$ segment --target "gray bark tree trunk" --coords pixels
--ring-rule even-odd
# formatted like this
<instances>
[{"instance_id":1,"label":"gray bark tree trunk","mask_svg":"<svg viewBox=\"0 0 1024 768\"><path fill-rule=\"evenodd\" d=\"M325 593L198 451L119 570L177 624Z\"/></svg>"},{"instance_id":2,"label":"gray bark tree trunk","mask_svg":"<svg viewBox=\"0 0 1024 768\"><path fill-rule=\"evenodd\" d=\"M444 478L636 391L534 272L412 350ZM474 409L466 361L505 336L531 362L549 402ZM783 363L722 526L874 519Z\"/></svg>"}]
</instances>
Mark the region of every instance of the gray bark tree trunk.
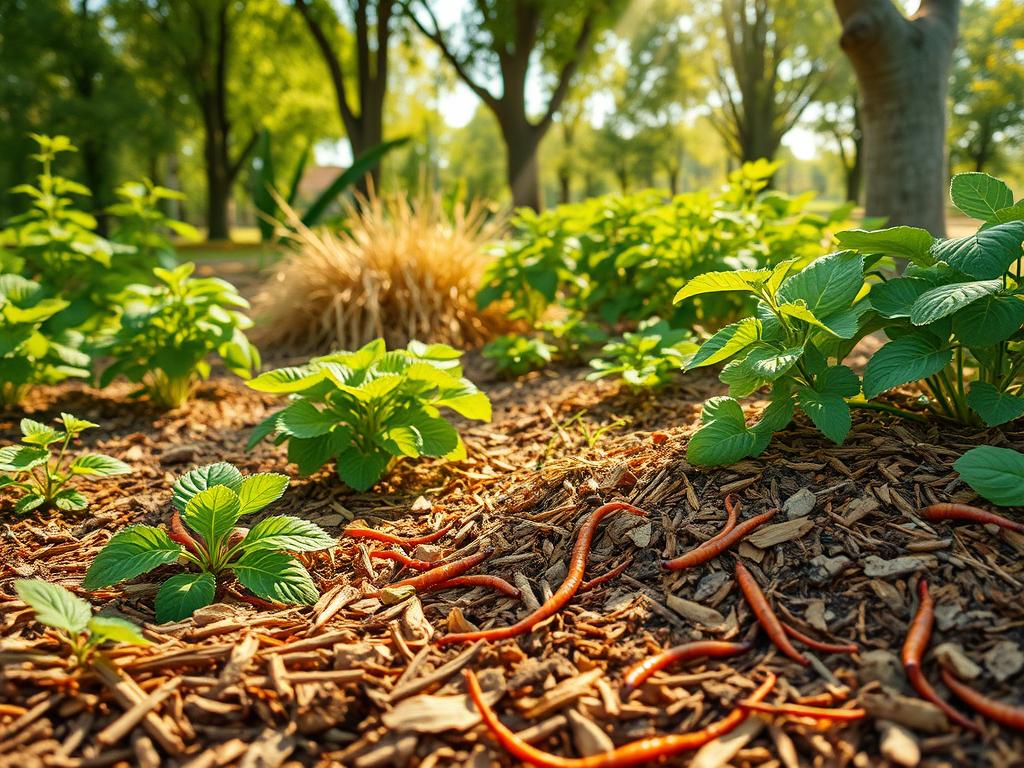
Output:
<instances>
[{"instance_id":1,"label":"gray bark tree trunk","mask_svg":"<svg viewBox=\"0 0 1024 768\"><path fill-rule=\"evenodd\" d=\"M864 146L865 206L868 216L887 216L889 225L908 225L922 227L939 236L945 236L945 206L947 181L946 114L950 68L957 35L959 0L922 0L919 12L907 19L890 0L833 0L843 27L840 43L855 70L859 87Z\"/></svg>"}]
</instances>

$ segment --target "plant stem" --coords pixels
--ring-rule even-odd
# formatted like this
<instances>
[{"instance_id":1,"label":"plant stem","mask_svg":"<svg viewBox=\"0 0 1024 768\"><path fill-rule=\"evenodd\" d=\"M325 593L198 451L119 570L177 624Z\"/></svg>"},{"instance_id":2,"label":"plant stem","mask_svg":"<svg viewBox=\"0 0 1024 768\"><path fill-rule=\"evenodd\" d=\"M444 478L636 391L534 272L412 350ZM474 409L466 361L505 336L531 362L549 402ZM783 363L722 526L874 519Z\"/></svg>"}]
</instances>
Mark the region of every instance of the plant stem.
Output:
<instances>
[{"instance_id":1,"label":"plant stem","mask_svg":"<svg viewBox=\"0 0 1024 768\"><path fill-rule=\"evenodd\" d=\"M884 403L873 401L854 401L848 403L851 408L880 411L894 414L904 418L924 423L927 423L928 419L924 414L917 413Z\"/></svg>"}]
</instances>

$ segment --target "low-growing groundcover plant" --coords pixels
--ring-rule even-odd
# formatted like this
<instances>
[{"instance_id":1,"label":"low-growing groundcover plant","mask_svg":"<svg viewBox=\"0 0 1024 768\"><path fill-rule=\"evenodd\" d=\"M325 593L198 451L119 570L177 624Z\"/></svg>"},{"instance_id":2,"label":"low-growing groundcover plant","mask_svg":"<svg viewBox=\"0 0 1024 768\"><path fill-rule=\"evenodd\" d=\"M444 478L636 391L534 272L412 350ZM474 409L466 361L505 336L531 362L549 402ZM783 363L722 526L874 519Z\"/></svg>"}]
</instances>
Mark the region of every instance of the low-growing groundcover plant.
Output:
<instances>
[{"instance_id":1,"label":"low-growing groundcover plant","mask_svg":"<svg viewBox=\"0 0 1024 768\"><path fill-rule=\"evenodd\" d=\"M968 451L954 463L954 468L965 482L976 492L993 503L1002 506L1024 506L1024 454L1012 449L982 445Z\"/></svg>"},{"instance_id":2,"label":"low-growing groundcover plant","mask_svg":"<svg viewBox=\"0 0 1024 768\"><path fill-rule=\"evenodd\" d=\"M599 357L590 361L590 366L595 369L586 379L593 380L609 376L617 376L635 390L657 388L670 382L680 368L696 353L698 346L690 332L680 329L672 329L666 321L655 317L640 324L636 332L623 334L622 338L606 343L602 349Z\"/></svg>"},{"instance_id":3,"label":"low-growing groundcover plant","mask_svg":"<svg viewBox=\"0 0 1024 768\"><path fill-rule=\"evenodd\" d=\"M243 533L235 528L241 517L257 512L281 497L288 485L288 477L268 472L244 477L238 469L224 462L199 467L176 479L172 491L173 514L169 532L149 525L133 525L117 533L97 556L87 572L83 586L89 590L100 589L136 577L159 566L180 563L195 569L168 578L159 589L155 600L156 620L161 623L186 619L197 609L214 602L219 582L230 573L257 597L279 603L305 605L314 604L320 595L306 568L289 553L318 551L331 548L336 541L314 523L294 517L278 515L265 518Z\"/></svg>"},{"instance_id":4,"label":"low-growing groundcover plant","mask_svg":"<svg viewBox=\"0 0 1024 768\"><path fill-rule=\"evenodd\" d=\"M71 442L85 430L99 426L63 412L59 420L63 429L57 429L28 418L23 418L20 423L23 445L13 445L0 448L0 487L15 490L21 494L15 505L15 512L25 513L41 507L54 507L68 512L84 509L88 502L83 494L69 485L73 478L80 476L106 477L130 473L131 468L121 460L99 453L87 453L72 457L67 454Z\"/></svg>"},{"instance_id":5,"label":"low-growing groundcover plant","mask_svg":"<svg viewBox=\"0 0 1024 768\"><path fill-rule=\"evenodd\" d=\"M300 473L307 476L333 459L340 479L357 491L369 490L399 458L427 456L464 459L465 447L458 432L440 412L445 407L468 419L491 421L491 406L488 397L462 375L461 352L447 345L410 342L407 348L388 351L380 338L353 352L341 352L313 359L304 365L265 372L247 384L257 391L290 395L293 403L258 424L249 442L250 447L273 434L276 445L287 441L289 460L297 465Z\"/></svg>"},{"instance_id":6,"label":"low-growing groundcover plant","mask_svg":"<svg viewBox=\"0 0 1024 768\"><path fill-rule=\"evenodd\" d=\"M515 334L508 334L497 337L482 348L483 356L494 363L496 371L503 376L517 377L542 368L552 361L555 348L539 337L528 337Z\"/></svg>"},{"instance_id":7,"label":"low-growing groundcover plant","mask_svg":"<svg viewBox=\"0 0 1024 768\"><path fill-rule=\"evenodd\" d=\"M16 581L14 586L19 598L35 611L36 619L39 623L56 629L70 647L78 664L85 665L93 652L106 642L148 645L149 641L143 636L139 627L128 620L112 616L94 615L90 605L64 588L40 579L22 579Z\"/></svg>"},{"instance_id":8,"label":"low-growing groundcover plant","mask_svg":"<svg viewBox=\"0 0 1024 768\"><path fill-rule=\"evenodd\" d=\"M142 391L163 407L177 407L187 400L196 383L207 378L210 372L209 356L219 354L228 369L247 379L260 362L259 353L243 333L252 326L251 320L239 310L248 308L249 304L230 283L218 278L193 278L195 264L187 263L171 270L156 267L152 272L159 282L155 286L133 284L126 289L125 307L120 328L105 349L115 360L102 374L101 385L106 386L120 374L143 385Z\"/></svg>"}]
</instances>

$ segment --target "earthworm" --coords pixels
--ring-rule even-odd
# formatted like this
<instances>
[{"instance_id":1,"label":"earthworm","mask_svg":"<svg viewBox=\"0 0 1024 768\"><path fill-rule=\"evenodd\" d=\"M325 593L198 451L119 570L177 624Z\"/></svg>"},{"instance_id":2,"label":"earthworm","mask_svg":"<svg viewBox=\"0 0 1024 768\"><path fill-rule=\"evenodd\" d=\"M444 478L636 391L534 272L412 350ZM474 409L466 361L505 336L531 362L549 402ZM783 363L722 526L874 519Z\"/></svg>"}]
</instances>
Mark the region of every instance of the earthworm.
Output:
<instances>
[{"instance_id":1,"label":"earthworm","mask_svg":"<svg viewBox=\"0 0 1024 768\"><path fill-rule=\"evenodd\" d=\"M921 516L930 521L959 520L994 525L1020 533L1024 534L1024 523L1013 521L1004 516L969 505L953 503L938 503L928 506L920 512Z\"/></svg>"},{"instance_id":2,"label":"earthworm","mask_svg":"<svg viewBox=\"0 0 1024 768\"><path fill-rule=\"evenodd\" d=\"M803 666L809 666L809 660L795 648L787 636L780 621L772 609L765 595L750 572L741 562L737 561L735 572L737 582L747 602L750 606L757 620L775 646L785 655Z\"/></svg>"},{"instance_id":3,"label":"earthworm","mask_svg":"<svg viewBox=\"0 0 1024 768\"><path fill-rule=\"evenodd\" d=\"M373 550L368 553L370 558L387 559L398 562L404 566L417 570L424 571L435 567L435 564L427 561L411 558L400 552L381 550Z\"/></svg>"},{"instance_id":4,"label":"earthworm","mask_svg":"<svg viewBox=\"0 0 1024 768\"><path fill-rule=\"evenodd\" d=\"M190 552L197 557L201 559L203 558L202 550L198 543L185 528L181 520L179 511L175 510L172 514L170 528L168 535L171 540L186 548Z\"/></svg>"},{"instance_id":5,"label":"earthworm","mask_svg":"<svg viewBox=\"0 0 1024 768\"><path fill-rule=\"evenodd\" d=\"M383 543L394 544L405 548L434 542L441 538L454 527L454 522L430 534L413 537L402 537L362 526L350 526L344 529L343 533L351 537L370 539Z\"/></svg>"},{"instance_id":6,"label":"earthworm","mask_svg":"<svg viewBox=\"0 0 1024 768\"><path fill-rule=\"evenodd\" d=\"M698 748L732 731L748 717L748 712L737 707L723 718L696 731L646 738L631 742L606 753L580 758L568 758L545 752L524 741L502 723L484 699L478 680L472 670L466 669L464 673L470 695L484 722L504 749L517 759L541 768L624 768L628 766L652 764L662 758ZM767 696L776 682L775 675L769 672L766 679L746 701L759 702Z\"/></svg>"},{"instance_id":7,"label":"earthworm","mask_svg":"<svg viewBox=\"0 0 1024 768\"><path fill-rule=\"evenodd\" d=\"M451 634L441 637L434 642L440 646L463 642L472 642L478 640L497 640L513 637L530 631L534 626L552 616L565 606L578 590L583 581L587 558L593 537L598 525L605 516L619 510L627 510L634 514L645 516L645 512L625 502L610 502L593 511L581 528L571 554L571 559L566 578L556 592L535 611L515 624L479 631Z\"/></svg>"},{"instance_id":8,"label":"earthworm","mask_svg":"<svg viewBox=\"0 0 1024 768\"><path fill-rule=\"evenodd\" d=\"M812 649L825 653L857 653L860 649L855 643L839 644L833 644L817 640L805 634L788 624L780 621L784 632L798 642Z\"/></svg>"},{"instance_id":9,"label":"earthworm","mask_svg":"<svg viewBox=\"0 0 1024 768\"><path fill-rule=\"evenodd\" d=\"M673 559L662 562L663 567L671 569L680 569L705 562L699 558L709 546L720 540L736 526L738 507L733 505L734 496L730 494L725 497L725 506L727 513L727 521L720 532L694 549Z\"/></svg>"},{"instance_id":10,"label":"earthworm","mask_svg":"<svg viewBox=\"0 0 1024 768\"><path fill-rule=\"evenodd\" d=\"M520 599L522 595L519 589L500 577L489 575L469 575L456 576L432 586L429 590L439 590L457 587L481 587L494 589L516 599Z\"/></svg>"},{"instance_id":11,"label":"earthworm","mask_svg":"<svg viewBox=\"0 0 1024 768\"><path fill-rule=\"evenodd\" d=\"M795 716L846 722L863 718L866 714L865 709L845 708L827 708L788 703L776 705L748 700L744 700L737 703L740 708L763 713Z\"/></svg>"},{"instance_id":12,"label":"earthworm","mask_svg":"<svg viewBox=\"0 0 1024 768\"><path fill-rule=\"evenodd\" d=\"M622 563L602 575L581 584L578 591L580 593L587 591L597 586L620 576L629 566L632 562L632 555L629 555Z\"/></svg>"},{"instance_id":13,"label":"earthworm","mask_svg":"<svg viewBox=\"0 0 1024 768\"><path fill-rule=\"evenodd\" d=\"M986 697L956 677L943 667L941 674L944 683L952 692L972 709L983 716L1016 730L1024 730L1024 708L1017 707Z\"/></svg>"},{"instance_id":14,"label":"earthworm","mask_svg":"<svg viewBox=\"0 0 1024 768\"><path fill-rule=\"evenodd\" d=\"M389 587L413 586L417 591L426 591L440 583L449 581L453 577L460 576L466 571L478 565L492 555L494 551L494 547L488 547L468 556L425 571L415 576L393 583Z\"/></svg>"},{"instance_id":15,"label":"earthworm","mask_svg":"<svg viewBox=\"0 0 1024 768\"><path fill-rule=\"evenodd\" d=\"M951 721L964 728L982 734L981 727L962 715L946 701L941 698L926 678L921 668L921 662L930 640L934 624L934 603L929 594L926 579L921 578L918 585L919 607L912 621L902 648L901 659L908 678L912 686L919 695L939 707Z\"/></svg>"},{"instance_id":16,"label":"earthworm","mask_svg":"<svg viewBox=\"0 0 1024 768\"><path fill-rule=\"evenodd\" d=\"M752 649L751 643L736 643L720 641L696 641L670 648L647 658L630 667L624 674L624 692L630 691L644 683L653 673L675 663L682 662L701 657L721 658L743 654Z\"/></svg>"},{"instance_id":17,"label":"earthworm","mask_svg":"<svg viewBox=\"0 0 1024 768\"><path fill-rule=\"evenodd\" d=\"M693 550L673 559L662 562L662 566L669 570L679 570L702 564L712 559L733 546L755 529L774 517L778 510L773 508L738 525L734 528L726 530Z\"/></svg>"}]
</instances>

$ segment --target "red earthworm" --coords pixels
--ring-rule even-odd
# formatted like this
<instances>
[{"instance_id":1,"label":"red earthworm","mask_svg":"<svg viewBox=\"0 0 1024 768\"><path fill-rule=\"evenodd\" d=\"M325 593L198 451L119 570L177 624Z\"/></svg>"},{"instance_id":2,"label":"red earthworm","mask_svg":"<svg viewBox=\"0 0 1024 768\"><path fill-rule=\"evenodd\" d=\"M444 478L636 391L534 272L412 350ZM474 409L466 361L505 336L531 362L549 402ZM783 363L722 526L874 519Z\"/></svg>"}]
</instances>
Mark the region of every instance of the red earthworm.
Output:
<instances>
[{"instance_id":1,"label":"red earthworm","mask_svg":"<svg viewBox=\"0 0 1024 768\"><path fill-rule=\"evenodd\" d=\"M619 510L627 510L634 514L645 516L646 512L624 502L611 502L600 507L592 512L581 528L571 554L570 563L566 577L562 584L550 598L535 611L515 624L480 631L450 634L439 638L434 642L440 646L462 642L472 642L478 640L497 640L513 637L530 631L534 626L552 616L568 603L578 590L583 581L587 558L593 537L598 525L605 516Z\"/></svg>"},{"instance_id":2,"label":"red earthworm","mask_svg":"<svg viewBox=\"0 0 1024 768\"><path fill-rule=\"evenodd\" d=\"M959 520L994 525L1020 533L1024 534L1024 523L1013 521L1004 516L969 505L953 503L938 503L928 506L920 512L921 516L930 521Z\"/></svg>"},{"instance_id":3,"label":"red earthworm","mask_svg":"<svg viewBox=\"0 0 1024 768\"><path fill-rule=\"evenodd\" d=\"M522 595L519 589L500 577L489 575L478 575L471 574L467 575L455 576L447 580L431 586L429 590L439 590L457 587L481 587L494 589L516 599L520 599Z\"/></svg>"},{"instance_id":4,"label":"red earthworm","mask_svg":"<svg viewBox=\"0 0 1024 768\"><path fill-rule=\"evenodd\" d=\"M646 738L631 742L606 753L580 758L568 758L552 754L534 747L520 738L502 723L484 699L478 680L472 670L466 669L464 673L470 695L484 722L504 749L517 759L541 768L624 768L628 766L652 764L662 758L698 748L731 732L748 717L748 712L737 707L723 718L696 731ZM775 675L769 672L766 679L746 701L759 702L767 696L776 682Z\"/></svg>"},{"instance_id":5,"label":"red earthworm","mask_svg":"<svg viewBox=\"0 0 1024 768\"><path fill-rule=\"evenodd\" d=\"M170 528L168 535L171 540L186 548L190 552L201 560L204 556L201 547L191 534L185 528L181 520L179 512L176 509L172 514Z\"/></svg>"},{"instance_id":6,"label":"red earthworm","mask_svg":"<svg viewBox=\"0 0 1024 768\"><path fill-rule=\"evenodd\" d=\"M679 570L702 564L712 559L733 546L755 529L774 517L778 510L773 509L752 518L722 533L693 550L673 559L662 562L662 566L669 570Z\"/></svg>"},{"instance_id":7,"label":"red earthworm","mask_svg":"<svg viewBox=\"0 0 1024 768\"><path fill-rule=\"evenodd\" d=\"M780 621L772 609L765 595L750 572L741 562L737 561L735 572L737 582L747 602L751 608L757 620L775 646L785 655L803 666L809 666L809 660L794 647L787 636Z\"/></svg>"},{"instance_id":8,"label":"red earthworm","mask_svg":"<svg viewBox=\"0 0 1024 768\"><path fill-rule=\"evenodd\" d=\"M847 722L863 718L866 714L865 709L849 708L827 708L788 703L776 705L748 700L744 700L737 703L740 708L763 713Z\"/></svg>"},{"instance_id":9,"label":"red earthworm","mask_svg":"<svg viewBox=\"0 0 1024 768\"><path fill-rule=\"evenodd\" d=\"M435 563L417 559L411 558L400 552L381 550L373 550L368 553L369 557L380 559L389 559L398 562L404 566L417 570L425 571L435 567Z\"/></svg>"},{"instance_id":10,"label":"red earthworm","mask_svg":"<svg viewBox=\"0 0 1024 768\"><path fill-rule=\"evenodd\" d=\"M478 552L463 558L436 567L412 577L394 583L388 586L394 588L404 586L412 586L418 591L425 591L440 583L448 581L452 578L461 575L466 571L478 565L492 555L494 551L493 547L486 547Z\"/></svg>"},{"instance_id":11,"label":"red earthworm","mask_svg":"<svg viewBox=\"0 0 1024 768\"><path fill-rule=\"evenodd\" d=\"M748 652L753 646L748 642L738 643L719 641L696 641L670 648L647 658L630 667L624 674L623 691L628 692L644 683L653 673L673 664L701 657L721 658L738 655Z\"/></svg>"},{"instance_id":12,"label":"red earthworm","mask_svg":"<svg viewBox=\"0 0 1024 768\"><path fill-rule=\"evenodd\" d=\"M724 500L727 516L726 524L719 533L687 553L662 562L663 567L673 570L678 570L705 562L704 557L710 547L720 540L735 528L738 511L742 504L734 506L733 502L734 496L730 493Z\"/></svg>"},{"instance_id":13,"label":"red earthworm","mask_svg":"<svg viewBox=\"0 0 1024 768\"><path fill-rule=\"evenodd\" d=\"M433 533L414 537L402 537L362 526L350 526L345 528L343 533L351 537L371 539L379 542L398 545L404 548L435 542L441 538L454 527L454 523L446 526Z\"/></svg>"},{"instance_id":14,"label":"red earthworm","mask_svg":"<svg viewBox=\"0 0 1024 768\"><path fill-rule=\"evenodd\" d=\"M941 675L944 683L952 692L972 709L983 716L1013 729L1018 730L1024 730L1024 708L1016 707L987 697L958 679L946 669L942 668Z\"/></svg>"},{"instance_id":15,"label":"red earthworm","mask_svg":"<svg viewBox=\"0 0 1024 768\"><path fill-rule=\"evenodd\" d=\"M629 555L622 563L602 575L588 581L583 582L579 588L578 593L584 592L620 576L629 566L632 562L632 555Z\"/></svg>"},{"instance_id":16,"label":"red earthworm","mask_svg":"<svg viewBox=\"0 0 1024 768\"><path fill-rule=\"evenodd\" d=\"M798 642L812 649L825 653L855 653L859 652L859 647L855 643L835 644L825 642L817 640L805 634L786 623L780 621L784 632Z\"/></svg>"},{"instance_id":17,"label":"red earthworm","mask_svg":"<svg viewBox=\"0 0 1024 768\"><path fill-rule=\"evenodd\" d=\"M930 640L934 624L934 604L928 592L926 580L922 578L918 585L919 607L912 621L902 648L901 657L904 668L911 685L920 696L938 706L950 720L964 728L982 734L982 728L961 714L947 702L941 698L924 675L920 665Z\"/></svg>"}]
</instances>

